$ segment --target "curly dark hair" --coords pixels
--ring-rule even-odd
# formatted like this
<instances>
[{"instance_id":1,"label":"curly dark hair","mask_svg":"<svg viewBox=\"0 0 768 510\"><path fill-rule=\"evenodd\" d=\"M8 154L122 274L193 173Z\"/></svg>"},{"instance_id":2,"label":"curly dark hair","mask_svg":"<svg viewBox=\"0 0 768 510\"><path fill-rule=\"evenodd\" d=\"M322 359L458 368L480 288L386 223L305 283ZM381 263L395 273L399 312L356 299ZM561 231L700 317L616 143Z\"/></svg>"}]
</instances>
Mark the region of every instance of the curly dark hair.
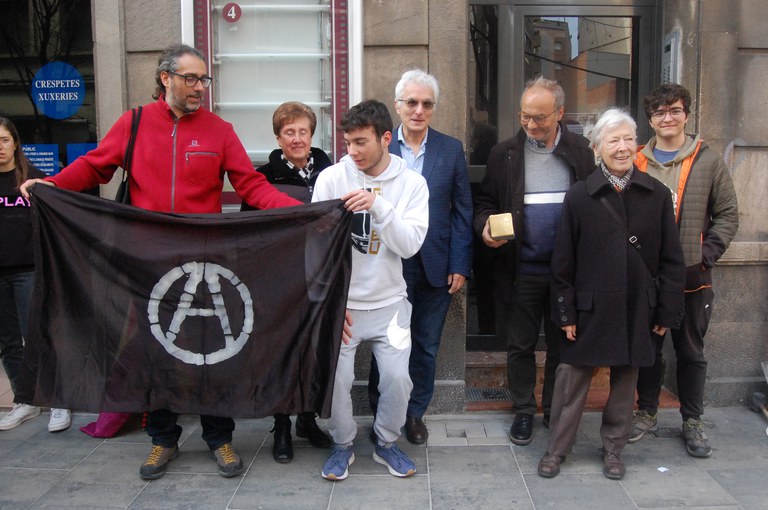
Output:
<instances>
[{"instance_id":1,"label":"curly dark hair","mask_svg":"<svg viewBox=\"0 0 768 510\"><path fill-rule=\"evenodd\" d=\"M668 83L658 87L649 95L644 98L643 104L646 115L650 119L653 112L657 111L659 108L671 105L679 100L682 101L683 107L686 114L690 114L691 98L690 92L684 87L678 84Z\"/></svg>"}]
</instances>

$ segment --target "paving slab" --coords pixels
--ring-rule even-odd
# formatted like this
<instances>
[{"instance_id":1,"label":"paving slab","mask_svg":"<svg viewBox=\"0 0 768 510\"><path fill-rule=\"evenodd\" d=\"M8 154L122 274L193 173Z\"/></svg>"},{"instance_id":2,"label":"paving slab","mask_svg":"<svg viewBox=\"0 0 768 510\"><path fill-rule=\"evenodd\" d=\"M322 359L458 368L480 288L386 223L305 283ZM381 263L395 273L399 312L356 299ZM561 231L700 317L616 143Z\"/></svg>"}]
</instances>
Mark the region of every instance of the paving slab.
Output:
<instances>
[{"instance_id":1,"label":"paving slab","mask_svg":"<svg viewBox=\"0 0 768 510\"><path fill-rule=\"evenodd\" d=\"M75 412L71 429L55 434L47 432L47 413L12 430L0 432L0 509L87 509L204 508L234 510L269 509L469 509L565 509L570 510L635 509L768 510L768 437L764 436L765 419L742 406L706 409L705 422L715 452L707 460L689 457L679 436L680 414L672 408L660 411L661 432L628 446L623 453L628 473L622 481L607 480L602 474L599 432L601 413L586 413L580 424L575 445L556 479L545 479L537 476L537 463L546 450L549 433L541 424L541 415L535 416L533 441L527 446L512 445L505 437L514 417L509 413L472 413L426 416L431 438L426 446L411 445L403 437L397 444L416 462L418 474L405 480L394 477L372 459L373 445L368 439L371 417L357 417L358 433L354 445L357 457L347 480L332 483L321 478L320 470L331 450L312 448L306 439L294 438L294 461L280 465L271 458L273 418L236 421L233 444L247 466L244 475L228 479L221 478L201 436L199 416L181 416L178 423L183 427L179 457L170 463L166 477L149 482L139 479L138 470L150 450L151 442L136 418L114 438L98 439L85 435L77 429L95 419L97 415Z\"/></svg>"}]
</instances>

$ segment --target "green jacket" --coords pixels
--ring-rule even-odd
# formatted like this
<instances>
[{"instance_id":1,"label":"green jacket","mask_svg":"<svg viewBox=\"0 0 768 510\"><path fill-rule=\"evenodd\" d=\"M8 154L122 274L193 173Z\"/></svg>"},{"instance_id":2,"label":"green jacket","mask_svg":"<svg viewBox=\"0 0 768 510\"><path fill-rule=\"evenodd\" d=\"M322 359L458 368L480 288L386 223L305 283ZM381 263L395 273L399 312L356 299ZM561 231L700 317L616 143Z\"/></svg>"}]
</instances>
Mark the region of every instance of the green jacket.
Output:
<instances>
[{"instance_id":1,"label":"green jacket","mask_svg":"<svg viewBox=\"0 0 768 510\"><path fill-rule=\"evenodd\" d=\"M727 248L737 231L739 222L737 198L729 171L722 158L696 135L689 135L689 139L673 160L664 164L658 162L652 154L656 143L656 137L651 138L647 145L638 148L636 163L639 169L664 182L669 186L670 176L679 173L676 190L671 189L680 239L687 271L686 282L686 291L695 291L705 287L712 287L711 269Z\"/></svg>"}]
</instances>

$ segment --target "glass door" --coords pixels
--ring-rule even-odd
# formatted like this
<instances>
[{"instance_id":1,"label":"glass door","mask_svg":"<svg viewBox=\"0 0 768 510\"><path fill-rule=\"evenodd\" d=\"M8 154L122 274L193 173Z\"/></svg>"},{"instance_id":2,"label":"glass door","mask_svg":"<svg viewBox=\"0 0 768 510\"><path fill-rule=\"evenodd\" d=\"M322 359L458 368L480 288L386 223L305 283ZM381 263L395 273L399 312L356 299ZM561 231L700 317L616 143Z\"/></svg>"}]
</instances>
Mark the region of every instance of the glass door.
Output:
<instances>
[{"instance_id":1,"label":"glass door","mask_svg":"<svg viewBox=\"0 0 768 510\"><path fill-rule=\"evenodd\" d=\"M602 111L614 106L625 108L637 121L639 138L647 138L649 127L642 108L642 100L658 80L659 59L656 44L655 3L650 1L620 2L593 2L589 5L577 5L574 1L562 6L543 1L536 5L525 2L484 2L479 0L469 5L470 30L469 35L470 67L469 71L470 153L470 174L473 188L483 179L488 154L495 143L515 136L519 129L519 100L526 81L539 76L558 81L564 89L566 97L563 121L565 128L588 137L597 118ZM495 323L502 312L492 298L492 286L507 284L493 280L493 252L477 237L473 278L469 289L467 350L504 350L502 339L495 338Z\"/></svg>"}]
</instances>

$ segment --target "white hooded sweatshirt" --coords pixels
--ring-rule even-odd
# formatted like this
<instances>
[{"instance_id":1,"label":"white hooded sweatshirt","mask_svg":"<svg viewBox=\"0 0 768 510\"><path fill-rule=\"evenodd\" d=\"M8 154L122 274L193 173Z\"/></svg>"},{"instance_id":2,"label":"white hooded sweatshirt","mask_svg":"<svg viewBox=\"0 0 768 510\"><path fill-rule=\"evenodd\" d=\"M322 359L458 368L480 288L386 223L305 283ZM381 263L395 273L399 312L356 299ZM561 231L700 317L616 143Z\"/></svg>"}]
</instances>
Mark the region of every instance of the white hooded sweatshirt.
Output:
<instances>
[{"instance_id":1,"label":"white hooded sweatshirt","mask_svg":"<svg viewBox=\"0 0 768 510\"><path fill-rule=\"evenodd\" d=\"M347 308L358 310L370 310L385 307L406 297L406 284L402 274L402 258L410 258L418 252L426 236L429 218L428 202L429 194L426 180L415 171L408 169L404 160L398 156L390 155L390 164L379 176L371 178L357 168L351 157L346 155L336 164L326 169L318 176L312 199L313 202L338 198L353 190L362 188L377 194L371 210L355 213L352 231L353 252L351 280Z\"/></svg>"}]
</instances>

